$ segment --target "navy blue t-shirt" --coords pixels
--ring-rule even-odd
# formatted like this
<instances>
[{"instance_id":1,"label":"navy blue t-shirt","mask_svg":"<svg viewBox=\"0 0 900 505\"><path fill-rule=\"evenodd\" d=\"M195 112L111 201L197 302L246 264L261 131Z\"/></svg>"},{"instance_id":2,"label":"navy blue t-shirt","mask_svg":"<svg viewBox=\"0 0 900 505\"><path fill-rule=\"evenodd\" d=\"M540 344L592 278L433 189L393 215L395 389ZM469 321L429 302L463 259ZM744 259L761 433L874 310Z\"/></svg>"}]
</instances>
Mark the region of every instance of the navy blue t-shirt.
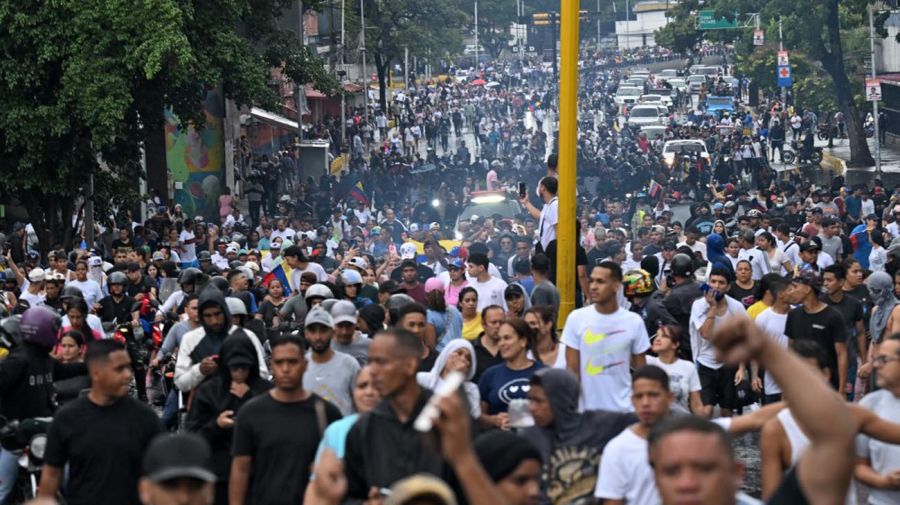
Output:
<instances>
[{"instance_id":1,"label":"navy blue t-shirt","mask_svg":"<svg viewBox=\"0 0 900 505\"><path fill-rule=\"evenodd\" d=\"M535 361L531 366L522 370L513 370L507 367L506 363L501 363L488 368L482 375L479 381L479 388L481 400L488 403L487 415L494 415L507 411L510 400L519 399L527 399L527 393L530 388L529 383L531 376L544 365Z\"/></svg>"}]
</instances>

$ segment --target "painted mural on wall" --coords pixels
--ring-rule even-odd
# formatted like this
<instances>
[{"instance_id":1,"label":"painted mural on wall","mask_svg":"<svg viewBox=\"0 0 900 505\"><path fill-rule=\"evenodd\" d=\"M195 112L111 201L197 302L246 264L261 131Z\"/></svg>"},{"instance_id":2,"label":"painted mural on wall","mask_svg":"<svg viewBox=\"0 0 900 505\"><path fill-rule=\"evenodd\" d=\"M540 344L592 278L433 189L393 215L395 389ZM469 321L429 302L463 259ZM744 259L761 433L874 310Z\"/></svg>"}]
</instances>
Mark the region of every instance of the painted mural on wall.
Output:
<instances>
[{"instance_id":1,"label":"painted mural on wall","mask_svg":"<svg viewBox=\"0 0 900 505\"><path fill-rule=\"evenodd\" d=\"M193 126L186 129L179 128L177 119L169 109L165 111L165 133L167 166L172 178L175 203L181 204L184 212L191 216L218 216L218 200L224 184L224 102L220 93L216 91L210 91L207 95L204 107L206 126L198 132Z\"/></svg>"}]
</instances>

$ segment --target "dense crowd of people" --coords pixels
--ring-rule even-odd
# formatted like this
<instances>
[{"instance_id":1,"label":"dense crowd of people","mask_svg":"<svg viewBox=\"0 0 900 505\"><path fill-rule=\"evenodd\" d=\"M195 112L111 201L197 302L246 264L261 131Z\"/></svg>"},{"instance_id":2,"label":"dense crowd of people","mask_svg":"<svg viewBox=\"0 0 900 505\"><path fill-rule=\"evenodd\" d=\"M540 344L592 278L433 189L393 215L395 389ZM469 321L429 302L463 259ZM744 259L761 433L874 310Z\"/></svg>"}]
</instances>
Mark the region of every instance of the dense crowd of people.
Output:
<instances>
[{"instance_id":1,"label":"dense crowd of people","mask_svg":"<svg viewBox=\"0 0 900 505\"><path fill-rule=\"evenodd\" d=\"M759 431L761 497L769 504L900 503L900 232L900 190L881 185L817 187L796 177L782 178L770 167L789 127L798 140L815 134L815 114L779 102L729 115L707 113L683 90L661 139L626 124L612 96L629 73L622 65L652 57L636 51L622 54L586 53L581 72L576 251L557 251L559 185L550 69L511 63L478 69L487 87L449 79L401 93L367 125L363 114L352 115L345 144L350 162L341 177L300 180L292 153L250 160L241 194L223 193L215 216L191 216L158 200L151 218L136 224L126 212L105 222L93 244L38 244L31 224L16 221L6 231L0 302L6 355L0 361L0 413L9 422L51 416L38 499L73 504L412 504L663 503L758 504L742 490L743 465L734 454L733 437ZM561 320L556 267L559 254L575 254L575 309ZM663 142L677 138L702 139L710 159L695 156L683 167L665 162ZM17 485L18 452L5 444L0 454L0 503L9 503ZM478 196L495 195L518 210L512 215L479 211ZM724 69L701 90L726 84ZM666 79L650 75L646 88L665 87ZM324 124L316 135L333 137Z\"/></svg>"}]
</instances>

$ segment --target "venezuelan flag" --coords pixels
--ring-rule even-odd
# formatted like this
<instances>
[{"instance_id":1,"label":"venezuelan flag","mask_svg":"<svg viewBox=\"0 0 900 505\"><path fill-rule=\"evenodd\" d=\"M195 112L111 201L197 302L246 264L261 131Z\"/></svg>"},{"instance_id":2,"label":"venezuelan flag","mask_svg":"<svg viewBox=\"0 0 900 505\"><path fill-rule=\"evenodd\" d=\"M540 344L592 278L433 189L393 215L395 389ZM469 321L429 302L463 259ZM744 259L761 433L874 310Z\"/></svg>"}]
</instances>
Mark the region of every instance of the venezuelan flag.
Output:
<instances>
[{"instance_id":1,"label":"venezuelan flag","mask_svg":"<svg viewBox=\"0 0 900 505\"><path fill-rule=\"evenodd\" d=\"M264 276L262 283L267 288L272 279L276 279L280 281L284 289L284 296L290 296L292 292L289 280L291 269L282 262L276 266L273 270Z\"/></svg>"},{"instance_id":2,"label":"venezuelan flag","mask_svg":"<svg viewBox=\"0 0 900 505\"><path fill-rule=\"evenodd\" d=\"M368 207L371 207L369 199L366 194L363 186L362 181L358 181L350 190L350 195L357 201L362 203Z\"/></svg>"},{"instance_id":3,"label":"venezuelan flag","mask_svg":"<svg viewBox=\"0 0 900 505\"><path fill-rule=\"evenodd\" d=\"M662 189L662 186L651 178L649 186L649 194L651 198L656 198L656 197Z\"/></svg>"}]
</instances>

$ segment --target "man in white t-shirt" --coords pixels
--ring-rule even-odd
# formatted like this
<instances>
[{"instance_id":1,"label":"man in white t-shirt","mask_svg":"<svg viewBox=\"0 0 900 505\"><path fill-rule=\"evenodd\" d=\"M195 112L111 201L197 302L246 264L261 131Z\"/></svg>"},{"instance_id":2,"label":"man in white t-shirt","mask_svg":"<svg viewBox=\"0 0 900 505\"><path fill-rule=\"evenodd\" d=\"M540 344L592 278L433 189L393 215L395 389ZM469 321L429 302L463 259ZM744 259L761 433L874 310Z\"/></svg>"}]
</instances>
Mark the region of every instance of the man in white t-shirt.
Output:
<instances>
[{"instance_id":1,"label":"man in white t-shirt","mask_svg":"<svg viewBox=\"0 0 900 505\"><path fill-rule=\"evenodd\" d=\"M660 503L660 497L655 483L653 470L649 463L647 439L653 427L666 417L671 407L673 396L669 389L669 378L665 371L656 366L649 365L638 368L633 375L629 389L634 390L629 401L638 416L638 422L626 429L607 444L601 457L594 496L603 499L605 503L619 503L631 505L656 505Z\"/></svg>"},{"instance_id":2,"label":"man in white t-shirt","mask_svg":"<svg viewBox=\"0 0 900 505\"><path fill-rule=\"evenodd\" d=\"M505 312L507 308L504 293L508 283L497 277L492 276L488 270L489 262L487 255L480 253L471 253L467 261L467 268L469 276L468 285L474 288L478 293L478 301L477 310L480 311L484 308L493 305L502 306Z\"/></svg>"},{"instance_id":3,"label":"man in white t-shirt","mask_svg":"<svg viewBox=\"0 0 900 505\"><path fill-rule=\"evenodd\" d=\"M196 239L193 232L194 228L194 223L192 219L186 219L183 224L183 228L179 236L179 241L181 245L180 249L181 267L182 269L190 267L199 267L196 254Z\"/></svg>"},{"instance_id":4,"label":"man in white t-shirt","mask_svg":"<svg viewBox=\"0 0 900 505\"><path fill-rule=\"evenodd\" d=\"M538 194L544 202L543 208L539 210L531 204L527 197L519 199L520 201L532 217L539 220L538 223L539 243L541 247L541 252L546 251L551 241L556 239L558 219L558 200L557 196L558 188L558 179L550 176L545 176L541 181L538 187Z\"/></svg>"},{"instance_id":5,"label":"man in white t-shirt","mask_svg":"<svg viewBox=\"0 0 900 505\"><path fill-rule=\"evenodd\" d=\"M734 315L746 317L746 311L740 302L726 295L730 281L730 272L721 268L715 268L709 273L707 283L709 287L704 296L694 301L691 310L689 325L691 348L694 360L697 365L702 387L701 396L704 406L703 416L709 419L715 406L720 406L723 417L728 417L736 406L736 393L735 384L746 371L742 367L738 369L726 365L718 359L715 349L709 340L718 325Z\"/></svg>"},{"instance_id":6,"label":"man in white t-shirt","mask_svg":"<svg viewBox=\"0 0 900 505\"><path fill-rule=\"evenodd\" d=\"M750 262L752 270L752 279L755 281L761 280L762 276L770 272L770 268L766 252L760 250L755 247L755 231L747 229L741 232L740 239L740 244L741 248L738 254L738 259Z\"/></svg>"},{"instance_id":7,"label":"man in white t-shirt","mask_svg":"<svg viewBox=\"0 0 900 505\"><path fill-rule=\"evenodd\" d=\"M287 220L284 218L279 218L276 223L276 228L271 231L270 242L276 238L280 238L284 241L285 240L294 240L296 233L293 229L287 226Z\"/></svg>"},{"instance_id":8,"label":"man in white t-shirt","mask_svg":"<svg viewBox=\"0 0 900 505\"><path fill-rule=\"evenodd\" d=\"M769 337L782 347L787 348L789 342L785 332L788 313L791 308L787 295L790 284L783 280L769 282L769 290L773 297L773 305L761 312L755 319L757 325L764 330ZM763 404L774 403L781 400L781 389L775 382L770 374L765 374L762 383L764 393L762 399ZM755 376L752 381L756 382L758 380Z\"/></svg>"},{"instance_id":9,"label":"man in white t-shirt","mask_svg":"<svg viewBox=\"0 0 900 505\"><path fill-rule=\"evenodd\" d=\"M587 410L603 410L627 412L632 410L630 369L632 365L638 367L646 364L644 355L650 346L645 324L638 314L625 310L618 305L617 296L622 284L621 266L609 261L605 261L593 267L590 276L589 293L592 304L570 313L564 325L562 341L566 346L566 356L567 368L580 378L583 393L582 398L583 408Z\"/></svg>"},{"instance_id":10,"label":"man in white t-shirt","mask_svg":"<svg viewBox=\"0 0 900 505\"><path fill-rule=\"evenodd\" d=\"M317 282L322 283L328 281L328 275L319 263L311 262L299 246L290 246L281 253L287 264L291 269L291 276L289 280L291 290L295 293L300 293L300 281L301 277L304 272L312 272L316 274L317 278Z\"/></svg>"}]
</instances>

